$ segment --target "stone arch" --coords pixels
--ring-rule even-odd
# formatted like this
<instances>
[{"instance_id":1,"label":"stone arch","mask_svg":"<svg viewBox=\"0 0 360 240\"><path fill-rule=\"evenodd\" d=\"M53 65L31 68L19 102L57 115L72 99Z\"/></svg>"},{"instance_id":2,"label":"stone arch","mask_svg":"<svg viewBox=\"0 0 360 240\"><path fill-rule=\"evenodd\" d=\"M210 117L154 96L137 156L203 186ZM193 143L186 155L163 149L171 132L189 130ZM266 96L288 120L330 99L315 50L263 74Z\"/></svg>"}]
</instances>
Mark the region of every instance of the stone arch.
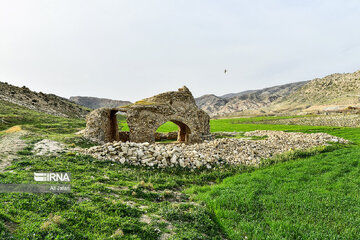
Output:
<instances>
[{"instance_id":1,"label":"stone arch","mask_svg":"<svg viewBox=\"0 0 360 240\"><path fill-rule=\"evenodd\" d=\"M159 124L155 125L153 130L154 136L155 134L155 133L160 126L167 122L172 122L178 126L178 132L177 141L180 142L185 143L189 143L191 138L191 130L188 124L184 123L187 121L179 120L170 119L168 120L163 121Z\"/></svg>"},{"instance_id":2,"label":"stone arch","mask_svg":"<svg viewBox=\"0 0 360 240\"><path fill-rule=\"evenodd\" d=\"M132 142L155 142L155 132L159 126L168 121L174 122L179 127L178 134L178 141L189 143L201 142L207 139L211 138L209 121L210 121L209 115L197 107L195 100L188 88L184 87L176 91L163 93L141 100L130 105L117 108L103 108L95 110L87 116L87 125L83 135L99 142L124 141L130 140ZM129 128L129 132L119 132L116 114L118 111L125 112L127 116L127 121Z\"/></svg>"}]
</instances>

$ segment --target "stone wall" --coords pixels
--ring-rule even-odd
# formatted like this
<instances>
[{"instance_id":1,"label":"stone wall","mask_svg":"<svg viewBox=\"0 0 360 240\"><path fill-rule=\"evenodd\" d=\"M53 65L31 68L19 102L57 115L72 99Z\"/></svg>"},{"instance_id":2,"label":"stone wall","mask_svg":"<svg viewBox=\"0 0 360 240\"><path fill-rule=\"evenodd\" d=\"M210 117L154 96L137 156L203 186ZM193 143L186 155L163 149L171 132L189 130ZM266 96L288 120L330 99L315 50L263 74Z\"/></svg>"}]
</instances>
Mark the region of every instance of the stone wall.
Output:
<instances>
[{"instance_id":1,"label":"stone wall","mask_svg":"<svg viewBox=\"0 0 360 240\"><path fill-rule=\"evenodd\" d=\"M156 129L166 122L170 121L179 126L178 135L178 141L189 143L202 142L210 133L210 124L209 126L210 117L202 110L198 108L192 95L188 88L184 86L177 91L163 93L150 98L147 98L137 102L125 110L127 114L127 120L130 131L130 140L133 142L154 142Z\"/></svg>"},{"instance_id":2,"label":"stone wall","mask_svg":"<svg viewBox=\"0 0 360 240\"><path fill-rule=\"evenodd\" d=\"M155 135L155 141L173 140L177 140L178 136L178 132L170 132L164 133L160 132L156 132Z\"/></svg>"},{"instance_id":3,"label":"stone wall","mask_svg":"<svg viewBox=\"0 0 360 240\"><path fill-rule=\"evenodd\" d=\"M147 142L151 143L155 142L155 132L161 125L169 121L175 123L179 128L177 136L177 141L187 143L197 143L209 138L210 134L210 124L209 126L210 117L202 110L198 108L192 95L188 88L184 86L177 91L162 93L153 97L144 99L126 107L116 108L104 108L98 109L90 113L87 117L87 126L85 130L85 136L99 142L109 142L121 140L124 141L129 140L132 142ZM120 138L116 118L116 111L126 112L129 129L129 136L124 133L120 133Z\"/></svg>"},{"instance_id":4,"label":"stone wall","mask_svg":"<svg viewBox=\"0 0 360 240\"><path fill-rule=\"evenodd\" d=\"M93 111L89 114L86 117L87 124L84 132L84 136L96 142L109 142L116 141L120 140L119 137L118 125L116 115L117 110L106 108L101 108Z\"/></svg>"}]
</instances>

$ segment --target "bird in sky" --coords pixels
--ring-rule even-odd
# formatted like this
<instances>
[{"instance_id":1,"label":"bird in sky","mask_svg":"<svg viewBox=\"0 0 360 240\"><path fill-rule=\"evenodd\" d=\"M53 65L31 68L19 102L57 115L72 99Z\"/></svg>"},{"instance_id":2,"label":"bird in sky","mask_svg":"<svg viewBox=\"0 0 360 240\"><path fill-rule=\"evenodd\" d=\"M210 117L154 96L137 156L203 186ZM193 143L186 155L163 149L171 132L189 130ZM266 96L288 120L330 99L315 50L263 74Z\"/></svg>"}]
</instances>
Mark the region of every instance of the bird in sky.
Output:
<instances>
[{"instance_id":1,"label":"bird in sky","mask_svg":"<svg viewBox=\"0 0 360 240\"><path fill-rule=\"evenodd\" d=\"M226 68L224 71L224 74L228 73L227 72Z\"/></svg>"}]
</instances>

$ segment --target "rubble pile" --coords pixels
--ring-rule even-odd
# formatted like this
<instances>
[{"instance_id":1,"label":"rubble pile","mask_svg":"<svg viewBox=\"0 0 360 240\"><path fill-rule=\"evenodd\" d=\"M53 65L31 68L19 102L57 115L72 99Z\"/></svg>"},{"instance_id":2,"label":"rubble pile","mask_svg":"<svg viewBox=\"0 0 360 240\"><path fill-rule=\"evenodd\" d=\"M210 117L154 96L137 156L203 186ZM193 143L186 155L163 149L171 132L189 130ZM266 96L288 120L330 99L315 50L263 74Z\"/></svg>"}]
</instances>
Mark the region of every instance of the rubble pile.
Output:
<instances>
[{"instance_id":1,"label":"rubble pile","mask_svg":"<svg viewBox=\"0 0 360 240\"><path fill-rule=\"evenodd\" d=\"M293 132L271 131L254 131L243 134L248 138L243 139L239 138L223 138L192 144L172 144L154 143L114 142L90 148L84 151L98 159L109 160L123 164L139 165L162 168L179 166L185 168L199 168L204 167L211 168L218 165L231 164L258 165L262 159L270 158L277 154L281 154L290 150L300 149L303 150L318 146L326 145L330 142L337 143L346 143L349 141L324 133L315 133L309 134ZM260 140L250 140L249 137L259 137L268 136L264 139Z\"/></svg>"}]
</instances>

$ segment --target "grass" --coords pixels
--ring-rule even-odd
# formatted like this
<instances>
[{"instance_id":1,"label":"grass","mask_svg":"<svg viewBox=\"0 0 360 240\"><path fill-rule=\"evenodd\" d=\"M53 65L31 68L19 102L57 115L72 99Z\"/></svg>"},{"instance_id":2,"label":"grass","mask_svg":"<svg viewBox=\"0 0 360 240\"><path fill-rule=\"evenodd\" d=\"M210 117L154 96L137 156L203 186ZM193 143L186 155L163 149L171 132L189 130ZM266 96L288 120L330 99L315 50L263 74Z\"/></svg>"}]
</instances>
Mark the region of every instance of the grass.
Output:
<instances>
[{"instance_id":1,"label":"grass","mask_svg":"<svg viewBox=\"0 0 360 240\"><path fill-rule=\"evenodd\" d=\"M76 146L85 147L93 146L93 143L76 134L75 133L85 128L86 124L84 119L58 117L28 109L5 101L0 100L0 136L10 132L13 132L21 130L25 130L31 133L27 135L27 139L31 141L39 141L45 138L63 142L70 144L75 143Z\"/></svg>"},{"instance_id":2,"label":"grass","mask_svg":"<svg viewBox=\"0 0 360 240\"><path fill-rule=\"evenodd\" d=\"M153 105L157 103L153 102L150 102L142 100L138 101L137 101L133 104L138 105Z\"/></svg>"},{"instance_id":3,"label":"grass","mask_svg":"<svg viewBox=\"0 0 360 240\"><path fill-rule=\"evenodd\" d=\"M161 125L157 130L157 132L174 132L178 130L178 126L174 123L169 121ZM118 117L118 123L120 131L129 131L128 124L127 126L126 119L123 118L119 119Z\"/></svg>"},{"instance_id":4,"label":"grass","mask_svg":"<svg viewBox=\"0 0 360 240\"><path fill-rule=\"evenodd\" d=\"M360 222L360 175L359 161L360 157L360 128L339 128L302 126L301 132L325 132L351 140L355 143L345 148L324 149L323 147L306 152L290 152L272 160L265 161L263 165L267 166L252 172L238 174L226 179L218 185L201 187L197 186L192 187L186 191L199 201L205 202L223 231L227 234L230 239L357 239L360 234L358 226ZM269 126L273 130L294 130L283 126ZM251 125L243 125L243 130L255 127ZM288 161L290 158L297 161Z\"/></svg>"},{"instance_id":5,"label":"grass","mask_svg":"<svg viewBox=\"0 0 360 240\"><path fill-rule=\"evenodd\" d=\"M200 185L212 183L219 181L239 171L247 171L244 167L220 170L216 172L206 170L190 172L179 169L159 170L127 166L107 161L100 161L88 156L65 154L59 157L21 156L8 170L13 171L0 174L0 183L33 183L33 172L72 172L72 194L54 194L0 193L0 216L5 216L6 220L0 220L5 224L11 223L17 226L15 231L6 233L17 239L109 239L117 231L121 231L125 236L118 236L118 239L158 239L162 233L171 232L190 239L221 239L222 232L205 206L193 204L185 194L181 193L181 189L192 186L194 184ZM140 221L144 213L153 221L149 224ZM57 216L62 220L55 224L51 216ZM171 225L172 231L168 230Z\"/></svg>"},{"instance_id":6,"label":"grass","mask_svg":"<svg viewBox=\"0 0 360 240\"><path fill-rule=\"evenodd\" d=\"M158 239L165 233L172 239L257 239L357 239L360 234L358 227L360 223L360 165L360 129L354 128L253 124L249 122L278 118L276 117L242 118L236 119L211 119L211 131L234 131L243 132L255 130L272 130L297 131L309 133L324 132L351 140L353 144L347 147L339 146L321 147L305 151L297 151L289 152L271 160L264 161L260 169L240 166L209 170L184 171L178 168L162 170L116 164L110 161L99 161L89 156L69 153L51 157L35 156L31 154L32 144L44 138L48 138L79 146L88 147L93 144L74 134L85 127L85 121L81 119L60 118L36 112L8 103L0 101L0 130L4 130L17 126L30 132L26 138L29 144L27 148L18 152L18 158L4 173L0 173L0 183L33 183L33 172L72 172L72 193L65 194L0 193L0 239ZM175 123L167 122L157 130L162 132L177 131ZM119 117L119 124L125 131L127 126L124 118Z\"/></svg>"},{"instance_id":7,"label":"grass","mask_svg":"<svg viewBox=\"0 0 360 240\"><path fill-rule=\"evenodd\" d=\"M212 132L217 132L226 131L231 132L236 131L241 132L245 131L264 130L272 130L295 131L302 131L306 130L313 129L317 131L324 129L339 129L341 128L322 126L315 127L311 126L289 125L280 125L258 124L253 124L248 122L256 122L260 121L281 119L297 117L308 117L308 115L304 116L286 116L276 117L259 117L245 118L223 119L210 119L210 127ZM173 132L178 130L178 126L172 122L169 121L160 126L157 130L157 132ZM126 121L127 120L123 118L118 121L121 131L129 131Z\"/></svg>"},{"instance_id":8,"label":"grass","mask_svg":"<svg viewBox=\"0 0 360 240\"><path fill-rule=\"evenodd\" d=\"M243 173L227 179L219 185L212 187L194 187L189 191L196 195L196 199L206 202L209 208L215 215L221 227L228 235L230 239L281 239L357 239L360 234L359 226L360 222L360 169L359 165L360 151L358 147L338 149L333 152L325 153L296 161L282 163L248 173Z\"/></svg>"},{"instance_id":9,"label":"grass","mask_svg":"<svg viewBox=\"0 0 360 240\"><path fill-rule=\"evenodd\" d=\"M21 126L14 126L4 131L6 133L11 133L21 131Z\"/></svg>"},{"instance_id":10,"label":"grass","mask_svg":"<svg viewBox=\"0 0 360 240\"><path fill-rule=\"evenodd\" d=\"M22 128L26 130L30 130L33 132L44 134L61 134L72 133L85 127L85 122L83 119L73 118L66 118L58 117L47 114L41 113L31 110L25 108L5 101L0 100L0 131L7 129L14 126L21 125Z\"/></svg>"}]
</instances>

